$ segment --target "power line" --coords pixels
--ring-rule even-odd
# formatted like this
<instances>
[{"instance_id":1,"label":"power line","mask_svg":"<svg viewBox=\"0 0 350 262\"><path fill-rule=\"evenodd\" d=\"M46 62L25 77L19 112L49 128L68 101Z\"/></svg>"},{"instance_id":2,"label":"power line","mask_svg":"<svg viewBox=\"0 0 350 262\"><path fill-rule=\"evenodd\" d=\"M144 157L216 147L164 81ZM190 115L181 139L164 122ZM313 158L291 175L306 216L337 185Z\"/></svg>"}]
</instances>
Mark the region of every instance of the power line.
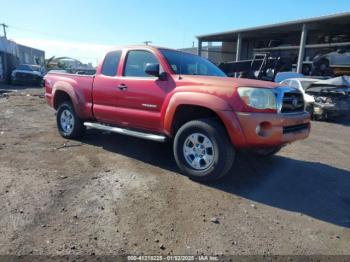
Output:
<instances>
[{"instance_id":1,"label":"power line","mask_svg":"<svg viewBox=\"0 0 350 262\"><path fill-rule=\"evenodd\" d=\"M12 29L12 30L16 30L20 31L29 32L39 35L48 36L51 38L68 40L73 41L80 42L83 40L79 39L78 39L72 35L66 35L49 33L38 30L34 30L30 28L20 27L11 24L5 26ZM142 42L143 43L146 45L152 44L152 41L147 40ZM163 43L165 44L169 44L165 42L161 42L157 41L157 44L160 45ZM172 43L180 43L180 41L172 41ZM129 42L125 42L123 43L119 43L122 44L130 44ZM189 41L188 39L189 45L193 43ZM181 41L181 44L183 44L183 41ZM1 23L0 26L2 25Z\"/></svg>"},{"instance_id":2,"label":"power line","mask_svg":"<svg viewBox=\"0 0 350 262\"><path fill-rule=\"evenodd\" d=\"M20 31L35 33L36 34L48 36L56 38L63 38L73 40L72 38L74 37L66 35L61 35L53 34L37 30L33 30L28 28L21 27L10 25L6 27L10 27L12 29Z\"/></svg>"}]
</instances>

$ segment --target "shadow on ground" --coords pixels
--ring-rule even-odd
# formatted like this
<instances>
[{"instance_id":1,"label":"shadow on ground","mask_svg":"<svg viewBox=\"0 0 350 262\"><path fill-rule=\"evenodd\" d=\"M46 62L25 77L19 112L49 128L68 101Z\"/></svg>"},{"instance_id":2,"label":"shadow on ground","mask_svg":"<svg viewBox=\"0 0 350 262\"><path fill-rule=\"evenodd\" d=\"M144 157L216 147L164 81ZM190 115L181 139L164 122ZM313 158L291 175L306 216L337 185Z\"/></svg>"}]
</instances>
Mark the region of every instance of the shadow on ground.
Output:
<instances>
[{"instance_id":1,"label":"shadow on ground","mask_svg":"<svg viewBox=\"0 0 350 262\"><path fill-rule=\"evenodd\" d=\"M346 170L333 167L322 163L297 160L281 156L275 156L269 159L252 159L248 157L240 156L232 175L220 181L211 184L212 187L255 201L278 208L301 213L334 224L350 228L350 172Z\"/></svg>"},{"instance_id":2,"label":"shadow on ground","mask_svg":"<svg viewBox=\"0 0 350 262\"><path fill-rule=\"evenodd\" d=\"M321 163L297 160L282 156L276 156L264 159L251 157L247 155L239 154L236 158L236 163L232 169L230 175L219 181L205 185L267 205L285 210L297 212L334 224L350 228L350 172ZM89 130L87 135L83 142L99 147L112 152L136 159L143 162L171 171L179 173L173 157L171 145L138 139L120 135L103 133L93 130Z\"/></svg>"},{"instance_id":3,"label":"shadow on ground","mask_svg":"<svg viewBox=\"0 0 350 262\"><path fill-rule=\"evenodd\" d=\"M350 117L348 116L342 116L344 117L340 117L330 120L327 121L331 123L347 126L350 126Z\"/></svg>"}]
</instances>

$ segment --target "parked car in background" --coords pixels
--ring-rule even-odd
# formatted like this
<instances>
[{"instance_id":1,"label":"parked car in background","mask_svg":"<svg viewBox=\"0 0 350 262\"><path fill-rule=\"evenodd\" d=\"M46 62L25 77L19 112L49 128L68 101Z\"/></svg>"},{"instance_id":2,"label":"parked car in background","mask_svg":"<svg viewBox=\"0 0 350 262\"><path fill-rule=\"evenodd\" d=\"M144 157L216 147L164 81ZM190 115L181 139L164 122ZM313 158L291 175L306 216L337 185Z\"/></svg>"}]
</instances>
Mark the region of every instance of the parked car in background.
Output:
<instances>
[{"instance_id":1,"label":"parked car in background","mask_svg":"<svg viewBox=\"0 0 350 262\"><path fill-rule=\"evenodd\" d=\"M266 156L275 154L286 144L308 137L310 130L310 114L305 112L303 96L298 90L271 82L227 77L218 67L202 57L170 49L147 46L133 46L110 51L99 66L94 76L88 75L57 73L49 72L45 77L45 94L48 104L57 111L56 118L59 133L65 138L72 139L83 135L87 127L128 135L160 142L173 140L174 157L182 172L195 180L206 181L218 179L229 173L235 158L235 152L244 149L248 149L259 155Z\"/></svg>"},{"instance_id":2,"label":"parked car in background","mask_svg":"<svg viewBox=\"0 0 350 262\"><path fill-rule=\"evenodd\" d=\"M312 75L322 75L333 76L333 68L344 67L350 67L350 47L345 47L347 48L342 48L335 51L330 52L316 55L313 59L312 70Z\"/></svg>"},{"instance_id":3,"label":"parked car in background","mask_svg":"<svg viewBox=\"0 0 350 262\"><path fill-rule=\"evenodd\" d=\"M330 119L341 116L350 115L350 77L346 76L325 80L306 78L292 78L281 81L280 84L287 85L298 89L303 93L306 104L306 108L310 113L313 119L317 120L326 119Z\"/></svg>"},{"instance_id":4,"label":"parked car in background","mask_svg":"<svg viewBox=\"0 0 350 262\"><path fill-rule=\"evenodd\" d=\"M20 64L16 69L12 71L11 76L11 83L14 84L20 84L37 85L41 85L43 80L43 77L45 72L43 68L44 67L38 66L40 65Z\"/></svg>"},{"instance_id":5,"label":"parked car in background","mask_svg":"<svg viewBox=\"0 0 350 262\"><path fill-rule=\"evenodd\" d=\"M306 104L306 109L312 116L312 111L315 101L314 97L313 96L306 93L305 90L305 89L313 83L319 81L319 79L305 78L290 78L292 79L287 79L283 81L280 82L281 85L285 85L296 88L297 89L303 94L304 100Z\"/></svg>"}]
</instances>

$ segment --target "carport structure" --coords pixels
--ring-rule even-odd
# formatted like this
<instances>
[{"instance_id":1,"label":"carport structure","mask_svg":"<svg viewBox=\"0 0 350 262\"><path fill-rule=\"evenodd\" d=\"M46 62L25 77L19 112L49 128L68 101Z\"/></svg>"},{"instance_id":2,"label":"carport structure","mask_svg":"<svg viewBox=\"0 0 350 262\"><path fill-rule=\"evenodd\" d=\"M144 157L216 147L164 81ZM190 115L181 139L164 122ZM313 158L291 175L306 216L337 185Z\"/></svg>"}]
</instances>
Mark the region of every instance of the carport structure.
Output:
<instances>
[{"instance_id":1,"label":"carport structure","mask_svg":"<svg viewBox=\"0 0 350 262\"><path fill-rule=\"evenodd\" d=\"M221 42L221 58L219 62L230 61L238 61L252 58L254 54L268 52L274 56L284 56L292 58L296 64L297 72L302 72L303 61L311 61L314 56L321 52L347 47L350 47L350 11L334 14L268 25L203 35L197 36L198 42L198 55L201 55L203 43L208 41L208 46L211 46L213 42Z\"/></svg>"}]
</instances>

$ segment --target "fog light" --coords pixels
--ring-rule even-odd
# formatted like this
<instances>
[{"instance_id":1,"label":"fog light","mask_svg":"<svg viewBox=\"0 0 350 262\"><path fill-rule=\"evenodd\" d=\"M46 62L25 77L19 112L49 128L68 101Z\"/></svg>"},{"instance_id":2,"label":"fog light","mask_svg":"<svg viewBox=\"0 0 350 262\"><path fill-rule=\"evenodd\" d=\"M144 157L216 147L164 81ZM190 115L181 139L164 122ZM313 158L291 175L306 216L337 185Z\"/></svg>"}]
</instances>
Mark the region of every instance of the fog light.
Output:
<instances>
[{"instance_id":1,"label":"fog light","mask_svg":"<svg viewBox=\"0 0 350 262\"><path fill-rule=\"evenodd\" d=\"M258 124L256 128L256 134L262 137L266 137L270 135L271 131L271 128L272 126L270 122L263 122L259 124Z\"/></svg>"}]
</instances>

